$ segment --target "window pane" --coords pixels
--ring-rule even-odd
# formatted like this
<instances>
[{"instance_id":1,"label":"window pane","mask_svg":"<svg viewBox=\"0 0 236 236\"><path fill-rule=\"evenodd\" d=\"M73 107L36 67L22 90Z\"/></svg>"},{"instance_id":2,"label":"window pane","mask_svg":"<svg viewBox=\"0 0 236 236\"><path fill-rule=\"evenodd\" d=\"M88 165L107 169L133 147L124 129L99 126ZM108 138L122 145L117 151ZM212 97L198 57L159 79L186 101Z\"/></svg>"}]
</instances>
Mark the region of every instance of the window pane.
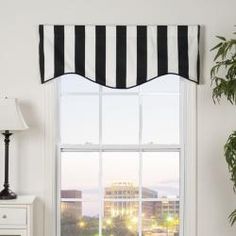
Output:
<instances>
[{"instance_id":1,"label":"window pane","mask_svg":"<svg viewBox=\"0 0 236 236\"><path fill-rule=\"evenodd\" d=\"M179 153L169 152L171 153L158 153L152 152L148 153L144 152L143 155L143 174L142 181L143 187L151 192L155 191L158 195L158 197L162 197L179 196ZM145 198L148 196L143 194L143 197Z\"/></svg>"},{"instance_id":2,"label":"window pane","mask_svg":"<svg viewBox=\"0 0 236 236\"><path fill-rule=\"evenodd\" d=\"M93 92L97 93L99 90L99 85L83 77L78 75L70 74L71 75L66 75L62 77L61 82L61 93L64 94L68 93Z\"/></svg>"},{"instance_id":3,"label":"window pane","mask_svg":"<svg viewBox=\"0 0 236 236\"><path fill-rule=\"evenodd\" d=\"M61 204L61 236L91 236L98 235L99 229L99 202L81 202L71 201L73 202L62 201Z\"/></svg>"},{"instance_id":4,"label":"window pane","mask_svg":"<svg viewBox=\"0 0 236 236\"><path fill-rule=\"evenodd\" d=\"M63 96L61 99L61 139L62 143L73 144L86 144L90 143L97 144L99 135L98 136L99 128L99 111L98 96Z\"/></svg>"},{"instance_id":5,"label":"window pane","mask_svg":"<svg viewBox=\"0 0 236 236\"><path fill-rule=\"evenodd\" d=\"M166 75L159 78L157 78L142 85L141 86L141 91L147 93L179 93L179 85L180 77L176 75Z\"/></svg>"},{"instance_id":6,"label":"window pane","mask_svg":"<svg viewBox=\"0 0 236 236\"><path fill-rule=\"evenodd\" d=\"M61 190L67 190L67 196L73 196L72 193L69 194L70 189L72 191L76 198L87 200L91 200L98 199L98 195L99 189L98 191L99 162L98 153L84 153L78 152L74 153L70 152L63 152L61 155Z\"/></svg>"},{"instance_id":7,"label":"window pane","mask_svg":"<svg viewBox=\"0 0 236 236\"><path fill-rule=\"evenodd\" d=\"M127 198L138 198L138 191L139 175L138 177L139 170L138 153L127 153L123 152L119 153L103 153L103 182L105 198L109 198L113 199L118 198L122 199Z\"/></svg>"},{"instance_id":8,"label":"window pane","mask_svg":"<svg viewBox=\"0 0 236 236\"><path fill-rule=\"evenodd\" d=\"M145 144L179 144L179 95L155 95L153 96L143 96L143 133L142 142Z\"/></svg>"},{"instance_id":9,"label":"window pane","mask_svg":"<svg viewBox=\"0 0 236 236\"><path fill-rule=\"evenodd\" d=\"M154 236L158 235L165 236L178 236L179 234L179 199L159 199L161 200L150 202L143 202L142 205L142 235L145 236Z\"/></svg>"},{"instance_id":10,"label":"window pane","mask_svg":"<svg viewBox=\"0 0 236 236\"><path fill-rule=\"evenodd\" d=\"M103 234L101 235L108 236L112 235L117 236L134 236L138 235L138 221L139 203L136 201L122 201L113 202L105 201L104 204L103 230Z\"/></svg>"},{"instance_id":11,"label":"window pane","mask_svg":"<svg viewBox=\"0 0 236 236\"><path fill-rule=\"evenodd\" d=\"M139 124L138 101L138 96L115 96L104 95L103 98L103 144L138 144Z\"/></svg>"}]
</instances>

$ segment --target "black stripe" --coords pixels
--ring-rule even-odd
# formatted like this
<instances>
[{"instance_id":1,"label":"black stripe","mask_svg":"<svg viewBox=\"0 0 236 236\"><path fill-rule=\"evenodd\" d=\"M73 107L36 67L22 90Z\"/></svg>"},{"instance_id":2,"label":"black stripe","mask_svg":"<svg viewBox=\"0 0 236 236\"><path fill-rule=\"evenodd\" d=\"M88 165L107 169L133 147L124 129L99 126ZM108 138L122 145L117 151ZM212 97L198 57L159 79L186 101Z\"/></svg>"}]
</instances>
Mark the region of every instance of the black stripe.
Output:
<instances>
[{"instance_id":1,"label":"black stripe","mask_svg":"<svg viewBox=\"0 0 236 236\"><path fill-rule=\"evenodd\" d=\"M82 76L85 76L85 26L75 26L75 69L76 73L77 73Z\"/></svg>"},{"instance_id":2,"label":"black stripe","mask_svg":"<svg viewBox=\"0 0 236 236\"><path fill-rule=\"evenodd\" d=\"M168 45L167 38L167 26L157 26L157 35L158 53L158 75L163 75L167 73L168 73L168 48L167 43Z\"/></svg>"},{"instance_id":3,"label":"black stripe","mask_svg":"<svg viewBox=\"0 0 236 236\"><path fill-rule=\"evenodd\" d=\"M198 53L197 58L198 56L197 61L197 83L201 82L199 81L200 79L200 54L199 49L200 35L200 24L198 27Z\"/></svg>"},{"instance_id":4,"label":"black stripe","mask_svg":"<svg viewBox=\"0 0 236 236\"><path fill-rule=\"evenodd\" d=\"M138 85L143 83L146 82L147 78L147 26L137 26L137 83Z\"/></svg>"},{"instance_id":5,"label":"black stripe","mask_svg":"<svg viewBox=\"0 0 236 236\"><path fill-rule=\"evenodd\" d=\"M60 75L64 74L64 26L60 25L56 25L58 26L54 26L54 69L54 76L56 77Z\"/></svg>"},{"instance_id":6,"label":"black stripe","mask_svg":"<svg viewBox=\"0 0 236 236\"><path fill-rule=\"evenodd\" d=\"M179 68L179 75L183 76L183 77L188 79L189 77L189 67L188 50L188 26L178 26L178 50Z\"/></svg>"},{"instance_id":7,"label":"black stripe","mask_svg":"<svg viewBox=\"0 0 236 236\"><path fill-rule=\"evenodd\" d=\"M43 25L39 25L39 34L40 38L39 49L39 57L40 69L41 79L41 83L44 83L44 70L45 72L44 63L44 59L45 61L44 56L44 27Z\"/></svg>"},{"instance_id":8,"label":"black stripe","mask_svg":"<svg viewBox=\"0 0 236 236\"><path fill-rule=\"evenodd\" d=\"M116 87L119 88L125 88L126 86L126 56L127 46L126 37L127 33L126 26L117 26L116 29Z\"/></svg>"},{"instance_id":9,"label":"black stripe","mask_svg":"<svg viewBox=\"0 0 236 236\"><path fill-rule=\"evenodd\" d=\"M106 83L106 27L104 26L96 26L96 82L100 84L105 85Z\"/></svg>"}]
</instances>

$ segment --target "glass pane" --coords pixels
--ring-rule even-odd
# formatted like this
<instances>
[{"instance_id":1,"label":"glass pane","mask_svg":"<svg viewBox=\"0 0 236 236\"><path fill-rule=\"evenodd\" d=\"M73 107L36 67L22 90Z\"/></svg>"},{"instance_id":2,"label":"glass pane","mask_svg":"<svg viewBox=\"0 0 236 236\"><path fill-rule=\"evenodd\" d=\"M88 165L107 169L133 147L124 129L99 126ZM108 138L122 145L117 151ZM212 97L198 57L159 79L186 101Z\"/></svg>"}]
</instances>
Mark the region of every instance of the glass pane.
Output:
<instances>
[{"instance_id":1,"label":"glass pane","mask_svg":"<svg viewBox=\"0 0 236 236\"><path fill-rule=\"evenodd\" d=\"M103 98L103 144L138 144L139 124L138 100L138 96L115 96L104 95Z\"/></svg>"},{"instance_id":2,"label":"glass pane","mask_svg":"<svg viewBox=\"0 0 236 236\"><path fill-rule=\"evenodd\" d=\"M142 139L143 144L179 144L179 95L155 95L153 96L143 96L143 135Z\"/></svg>"},{"instance_id":3,"label":"glass pane","mask_svg":"<svg viewBox=\"0 0 236 236\"><path fill-rule=\"evenodd\" d=\"M143 202L142 207L142 235L145 236L154 236L158 235L165 236L179 236L179 199L159 199L161 200L150 202Z\"/></svg>"},{"instance_id":4,"label":"glass pane","mask_svg":"<svg viewBox=\"0 0 236 236\"><path fill-rule=\"evenodd\" d=\"M61 204L61 236L91 236L98 235L99 229L99 203L97 202L78 202L74 201L72 202L62 201Z\"/></svg>"},{"instance_id":5,"label":"glass pane","mask_svg":"<svg viewBox=\"0 0 236 236\"><path fill-rule=\"evenodd\" d=\"M136 201L122 201L113 202L105 201L104 204L104 210L103 225L102 223L103 229L103 234L101 235L108 236L112 235L117 236L134 236L138 235L138 223L139 203Z\"/></svg>"},{"instance_id":6,"label":"glass pane","mask_svg":"<svg viewBox=\"0 0 236 236\"><path fill-rule=\"evenodd\" d=\"M143 175L142 180L143 188L147 189L150 193L151 192L155 191L158 197L175 197L179 196L179 153L170 152L168 153L158 153L150 152L152 153L144 152L143 155ZM147 194L143 195L144 199L149 196Z\"/></svg>"},{"instance_id":7,"label":"glass pane","mask_svg":"<svg viewBox=\"0 0 236 236\"><path fill-rule=\"evenodd\" d=\"M98 100L99 102L98 96L63 96L61 99L61 114L60 118L61 124L61 139L62 143L73 144L87 144L91 143L96 144L98 143L99 121L99 105Z\"/></svg>"},{"instance_id":8,"label":"glass pane","mask_svg":"<svg viewBox=\"0 0 236 236\"><path fill-rule=\"evenodd\" d=\"M70 152L62 152L61 155L61 180L62 198L77 198L86 200L90 200L98 199L98 195L99 189L98 191L99 161L98 154L93 152L94 153L84 153L78 152L74 153Z\"/></svg>"},{"instance_id":9,"label":"glass pane","mask_svg":"<svg viewBox=\"0 0 236 236\"><path fill-rule=\"evenodd\" d=\"M62 94L71 93L78 93L83 92L81 93L88 92L93 92L97 93L99 90L99 85L81 76L72 74L68 74L70 75L66 75L62 76L61 83L61 92Z\"/></svg>"},{"instance_id":10,"label":"glass pane","mask_svg":"<svg viewBox=\"0 0 236 236\"><path fill-rule=\"evenodd\" d=\"M179 93L179 85L180 77L176 75L166 75L159 78L154 79L140 86L142 92L149 93Z\"/></svg>"},{"instance_id":11,"label":"glass pane","mask_svg":"<svg viewBox=\"0 0 236 236\"><path fill-rule=\"evenodd\" d=\"M138 153L128 153L122 152L120 153L114 152L110 153L103 153L103 180L104 192L105 198L117 199L117 198L121 199L130 198L137 198L139 193L138 188L139 178L138 174L139 172L139 168Z\"/></svg>"}]
</instances>

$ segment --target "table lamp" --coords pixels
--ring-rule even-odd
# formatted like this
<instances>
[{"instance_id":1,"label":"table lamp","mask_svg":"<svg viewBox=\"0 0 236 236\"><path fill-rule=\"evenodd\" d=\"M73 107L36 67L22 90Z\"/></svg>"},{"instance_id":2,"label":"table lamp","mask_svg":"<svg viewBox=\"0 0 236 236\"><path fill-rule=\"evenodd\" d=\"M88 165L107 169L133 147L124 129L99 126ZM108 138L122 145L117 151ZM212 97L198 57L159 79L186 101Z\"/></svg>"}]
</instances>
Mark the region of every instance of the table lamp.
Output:
<instances>
[{"instance_id":1,"label":"table lamp","mask_svg":"<svg viewBox=\"0 0 236 236\"><path fill-rule=\"evenodd\" d=\"M28 128L27 124L25 122L23 117L19 106L17 102L17 99L13 98L9 98L5 97L6 98L0 98L0 132L1 130L3 137L4 135L5 149L5 171L4 188L0 193L0 200L16 199L18 197L17 196L14 192L9 189L9 149L10 137L13 133L14 132L24 130Z\"/></svg>"}]
</instances>

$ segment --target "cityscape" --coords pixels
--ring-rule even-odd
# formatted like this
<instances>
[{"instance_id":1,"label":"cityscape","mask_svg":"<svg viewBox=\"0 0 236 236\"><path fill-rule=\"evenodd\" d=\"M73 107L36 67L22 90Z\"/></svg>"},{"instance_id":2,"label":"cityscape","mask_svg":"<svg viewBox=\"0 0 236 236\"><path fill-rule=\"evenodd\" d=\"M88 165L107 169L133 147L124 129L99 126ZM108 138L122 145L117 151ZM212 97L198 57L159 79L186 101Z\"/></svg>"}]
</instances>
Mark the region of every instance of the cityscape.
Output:
<instances>
[{"instance_id":1,"label":"cityscape","mask_svg":"<svg viewBox=\"0 0 236 236\"><path fill-rule=\"evenodd\" d=\"M179 236L179 213L180 205L178 196L174 197L158 196L158 192L151 189L143 187L141 189L131 182L115 182L104 188L102 220L102 236L137 236L139 231L139 222L142 221L142 236ZM92 216L84 212L85 203L82 200L83 192L79 190L68 189L61 191L61 236L99 236L99 211L94 215ZM142 203L139 202L139 191L142 190Z\"/></svg>"}]
</instances>

